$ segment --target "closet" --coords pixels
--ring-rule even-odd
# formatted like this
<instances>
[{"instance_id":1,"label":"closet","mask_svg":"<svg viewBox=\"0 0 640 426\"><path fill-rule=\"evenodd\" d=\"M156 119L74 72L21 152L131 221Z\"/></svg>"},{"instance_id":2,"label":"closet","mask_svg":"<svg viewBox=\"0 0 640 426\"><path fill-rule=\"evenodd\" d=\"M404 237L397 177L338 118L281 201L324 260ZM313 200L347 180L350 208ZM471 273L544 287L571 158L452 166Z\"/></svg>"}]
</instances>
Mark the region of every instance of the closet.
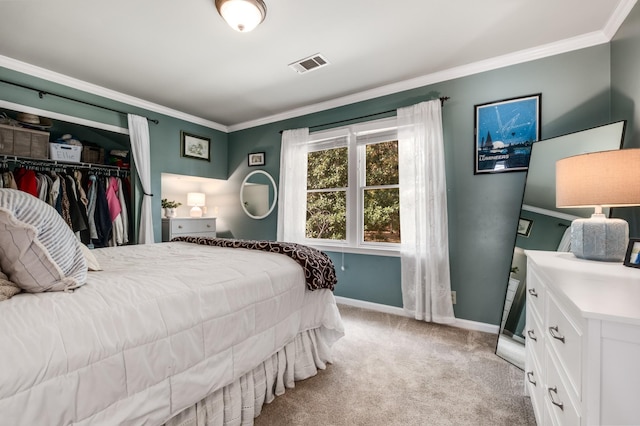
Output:
<instances>
[{"instance_id":1,"label":"closet","mask_svg":"<svg viewBox=\"0 0 640 426\"><path fill-rule=\"evenodd\" d=\"M135 228L136 207L133 203L135 187L133 183L129 157L114 157L110 153L130 153L130 142L128 134L100 128L100 124L83 120L84 125L73 122L73 117L67 116L50 119L44 111L38 111L41 126L24 122L24 114L16 109L0 108L0 118L2 122L2 140L4 149L0 151L0 187L10 187L28 192L46 202L57 210L79 239L89 247L103 247L137 243ZM71 161L53 160L50 143L64 143L63 139L71 139L82 144L82 156ZM36 146L45 145L47 149L43 155L39 150L27 152L17 152L8 149L7 141L13 141L13 147L29 145L15 135L34 134L42 138L37 140ZM33 139L30 146L34 146Z\"/></svg>"},{"instance_id":2,"label":"closet","mask_svg":"<svg viewBox=\"0 0 640 426\"><path fill-rule=\"evenodd\" d=\"M27 192L55 208L80 241L91 248L124 245L132 243L133 230L132 188L129 170L115 166L99 165L88 163L67 163L54 160L36 159L5 155L0 157L0 187L16 189Z\"/></svg>"}]
</instances>

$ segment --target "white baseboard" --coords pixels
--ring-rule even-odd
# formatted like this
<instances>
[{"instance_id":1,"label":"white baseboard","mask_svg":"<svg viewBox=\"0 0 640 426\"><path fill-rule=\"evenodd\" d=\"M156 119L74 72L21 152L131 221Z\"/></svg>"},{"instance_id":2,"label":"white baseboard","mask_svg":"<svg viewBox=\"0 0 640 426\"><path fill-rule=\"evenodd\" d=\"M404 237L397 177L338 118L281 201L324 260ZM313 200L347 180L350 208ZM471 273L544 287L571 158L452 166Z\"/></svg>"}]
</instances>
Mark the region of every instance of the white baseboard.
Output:
<instances>
[{"instance_id":1,"label":"white baseboard","mask_svg":"<svg viewBox=\"0 0 640 426\"><path fill-rule=\"evenodd\" d=\"M354 299L337 296L335 296L336 302L340 304L367 309L379 312L412 318L413 317L402 308L386 305ZM456 319L455 323L450 325L455 327L472 330L490 333L494 334L498 334L499 329L498 325L489 324L462 319Z\"/></svg>"}]
</instances>

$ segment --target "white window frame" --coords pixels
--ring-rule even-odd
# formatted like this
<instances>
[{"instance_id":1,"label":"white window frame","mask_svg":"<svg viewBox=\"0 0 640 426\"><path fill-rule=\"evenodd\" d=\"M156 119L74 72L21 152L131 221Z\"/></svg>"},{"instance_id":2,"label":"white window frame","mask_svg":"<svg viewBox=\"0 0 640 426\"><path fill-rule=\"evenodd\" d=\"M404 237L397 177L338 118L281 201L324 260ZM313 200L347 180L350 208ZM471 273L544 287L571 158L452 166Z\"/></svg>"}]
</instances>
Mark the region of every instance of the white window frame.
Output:
<instances>
[{"instance_id":1,"label":"white window frame","mask_svg":"<svg viewBox=\"0 0 640 426\"><path fill-rule=\"evenodd\" d=\"M308 151L312 152L347 146L349 167L346 206L347 211L346 224L346 240L314 239L305 238L304 244L323 250L389 256L400 256L400 243L364 242L364 233L363 213L364 205L364 190L378 187L366 187L364 162L366 161L366 145L372 143L397 140L397 129L396 118L392 117L328 130L310 133ZM382 188L391 188L396 186L386 185Z\"/></svg>"}]
</instances>

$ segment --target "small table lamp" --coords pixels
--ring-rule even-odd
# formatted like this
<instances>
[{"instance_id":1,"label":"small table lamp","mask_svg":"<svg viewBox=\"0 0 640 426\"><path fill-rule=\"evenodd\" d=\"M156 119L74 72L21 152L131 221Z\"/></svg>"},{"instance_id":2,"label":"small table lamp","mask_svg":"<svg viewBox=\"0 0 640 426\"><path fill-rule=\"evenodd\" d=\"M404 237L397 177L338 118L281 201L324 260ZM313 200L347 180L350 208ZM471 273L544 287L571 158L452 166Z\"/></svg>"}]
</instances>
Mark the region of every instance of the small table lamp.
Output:
<instances>
[{"instance_id":1,"label":"small table lamp","mask_svg":"<svg viewBox=\"0 0 640 426\"><path fill-rule=\"evenodd\" d=\"M627 222L621 219L606 217L602 212L602 207L619 207L640 205L640 149L624 149L596 152L564 158L556 162L556 207L595 207L595 213L588 219L576 219L571 224L571 251L577 257L585 259L603 261L622 261L625 257L629 236L629 230Z\"/></svg>"},{"instance_id":2,"label":"small table lamp","mask_svg":"<svg viewBox=\"0 0 640 426\"><path fill-rule=\"evenodd\" d=\"M200 207L205 205L205 194L203 193L192 192L187 194L187 205L193 206L190 212L190 217L202 217L203 212Z\"/></svg>"}]
</instances>

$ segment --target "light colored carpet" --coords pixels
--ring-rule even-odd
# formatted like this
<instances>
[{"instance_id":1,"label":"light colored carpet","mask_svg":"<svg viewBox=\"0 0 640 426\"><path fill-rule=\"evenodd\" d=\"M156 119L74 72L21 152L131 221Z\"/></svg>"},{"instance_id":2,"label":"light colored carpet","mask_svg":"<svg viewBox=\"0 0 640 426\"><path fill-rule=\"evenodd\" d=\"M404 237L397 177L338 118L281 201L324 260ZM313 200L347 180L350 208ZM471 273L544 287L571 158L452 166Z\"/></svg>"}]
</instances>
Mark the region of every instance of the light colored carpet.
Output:
<instances>
[{"instance_id":1,"label":"light colored carpet","mask_svg":"<svg viewBox=\"0 0 640 426\"><path fill-rule=\"evenodd\" d=\"M510 425L536 425L529 398L524 396L523 372L494 354L497 335L421 322L408 318L340 305L339 308L345 324L346 336L334 345L334 363L314 377L296 383L296 387L263 407L262 414L254 420L256 426L313 425L323 426L360 425Z\"/></svg>"}]
</instances>

